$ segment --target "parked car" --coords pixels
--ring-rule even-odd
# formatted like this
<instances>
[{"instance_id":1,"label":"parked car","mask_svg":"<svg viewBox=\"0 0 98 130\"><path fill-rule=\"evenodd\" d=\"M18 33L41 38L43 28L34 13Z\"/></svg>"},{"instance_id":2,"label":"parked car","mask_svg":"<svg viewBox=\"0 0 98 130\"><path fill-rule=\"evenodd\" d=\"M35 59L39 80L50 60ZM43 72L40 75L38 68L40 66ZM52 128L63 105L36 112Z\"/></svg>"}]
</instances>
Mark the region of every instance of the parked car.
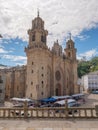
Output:
<instances>
[{"instance_id":1,"label":"parked car","mask_svg":"<svg viewBox=\"0 0 98 130\"><path fill-rule=\"evenodd\" d=\"M41 108L48 107L52 107L52 104L45 104L40 106Z\"/></svg>"},{"instance_id":2,"label":"parked car","mask_svg":"<svg viewBox=\"0 0 98 130\"><path fill-rule=\"evenodd\" d=\"M92 91L92 94L98 94L98 91Z\"/></svg>"},{"instance_id":3,"label":"parked car","mask_svg":"<svg viewBox=\"0 0 98 130\"><path fill-rule=\"evenodd\" d=\"M13 107L23 107L23 104L22 103L18 103L18 104L13 105Z\"/></svg>"},{"instance_id":4,"label":"parked car","mask_svg":"<svg viewBox=\"0 0 98 130\"><path fill-rule=\"evenodd\" d=\"M68 105L70 107L77 107L81 105L81 103L79 102L73 102Z\"/></svg>"},{"instance_id":5,"label":"parked car","mask_svg":"<svg viewBox=\"0 0 98 130\"><path fill-rule=\"evenodd\" d=\"M28 103L28 107L34 106L34 103Z\"/></svg>"},{"instance_id":6,"label":"parked car","mask_svg":"<svg viewBox=\"0 0 98 130\"><path fill-rule=\"evenodd\" d=\"M69 114L75 113L78 112L77 109L72 110L71 108L71 110L69 109L68 113ZM62 105L57 103L52 106L54 107L62 107ZM69 108L72 107L75 107L75 105L77 106L78 105L77 101L76 104L72 104L69 105L71 106L68 105ZM58 110L60 109L54 111L57 113L60 112L65 113L65 110Z\"/></svg>"}]
</instances>

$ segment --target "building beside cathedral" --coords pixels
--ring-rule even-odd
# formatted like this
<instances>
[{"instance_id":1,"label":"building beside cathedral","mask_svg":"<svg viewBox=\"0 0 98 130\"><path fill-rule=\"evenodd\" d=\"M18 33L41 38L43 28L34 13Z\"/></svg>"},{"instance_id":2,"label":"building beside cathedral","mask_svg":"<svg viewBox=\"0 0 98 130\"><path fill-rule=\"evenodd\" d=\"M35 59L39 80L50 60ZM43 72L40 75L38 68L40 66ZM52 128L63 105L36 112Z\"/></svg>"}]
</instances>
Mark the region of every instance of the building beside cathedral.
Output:
<instances>
[{"instance_id":1,"label":"building beside cathedral","mask_svg":"<svg viewBox=\"0 0 98 130\"><path fill-rule=\"evenodd\" d=\"M4 74L5 80L3 80L4 85L5 84L4 88L4 92L6 93L3 93L5 98L5 99L9 99L13 97L21 97L19 98L25 97L26 80L26 66L18 66L9 68L1 69L0 72L0 76L3 76Z\"/></svg>"},{"instance_id":2,"label":"building beside cathedral","mask_svg":"<svg viewBox=\"0 0 98 130\"><path fill-rule=\"evenodd\" d=\"M4 69L3 71L6 75L5 97L10 97L8 98L15 97L26 97L34 99L40 99L45 98L56 95L70 95L76 93L80 92L79 91L77 84L77 66L76 51L75 44L72 40L71 37L67 42L63 53L62 48L61 44L60 46L58 40L54 42L54 44L51 50L48 48L47 44L47 40L48 32L44 27L44 22L38 13L38 16L32 21L32 25L31 29L28 30L29 39L29 43L27 47L25 47L25 51L27 56L27 66L15 67L8 69Z\"/></svg>"},{"instance_id":3,"label":"building beside cathedral","mask_svg":"<svg viewBox=\"0 0 98 130\"><path fill-rule=\"evenodd\" d=\"M4 105L5 93L5 79L6 81L5 77L6 78L4 74L4 72L1 76L0 74L0 106Z\"/></svg>"}]
</instances>

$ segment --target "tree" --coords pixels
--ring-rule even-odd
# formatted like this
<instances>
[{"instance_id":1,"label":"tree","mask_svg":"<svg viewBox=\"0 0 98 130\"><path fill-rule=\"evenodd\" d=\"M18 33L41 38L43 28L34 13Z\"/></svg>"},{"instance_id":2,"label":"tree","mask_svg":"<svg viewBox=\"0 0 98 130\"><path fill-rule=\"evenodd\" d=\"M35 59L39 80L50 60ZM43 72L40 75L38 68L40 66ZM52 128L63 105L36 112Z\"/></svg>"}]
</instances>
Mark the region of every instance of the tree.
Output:
<instances>
[{"instance_id":1,"label":"tree","mask_svg":"<svg viewBox=\"0 0 98 130\"><path fill-rule=\"evenodd\" d=\"M90 65L89 61L83 61L79 63L78 66L78 77L81 78L81 76L82 76L90 72Z\"/></svg>"},{"instance_id":2,"label":"tree","mask_svg":"<svg viewBox=\"0 0 98 130\"><path fill-rule=\"evenodd\" d=\"M93 57L92 59L88 61L84 60L82 60L82 61L78 63L78 77L81 78L81 76L82 76L90 72L97 71L98 71L98 57Z\"/></svg>"},{"instance_id":3,"label":"tree","mask_svg":"<svg viewBox=\"0 0 98 130\"><path fill-rule=\"evenodd\" d=\"M93 57L95 58L92 58L90 62L91 66L91 72L96 71L98 71L98 57Z\"/></svg>"}]
</instances>

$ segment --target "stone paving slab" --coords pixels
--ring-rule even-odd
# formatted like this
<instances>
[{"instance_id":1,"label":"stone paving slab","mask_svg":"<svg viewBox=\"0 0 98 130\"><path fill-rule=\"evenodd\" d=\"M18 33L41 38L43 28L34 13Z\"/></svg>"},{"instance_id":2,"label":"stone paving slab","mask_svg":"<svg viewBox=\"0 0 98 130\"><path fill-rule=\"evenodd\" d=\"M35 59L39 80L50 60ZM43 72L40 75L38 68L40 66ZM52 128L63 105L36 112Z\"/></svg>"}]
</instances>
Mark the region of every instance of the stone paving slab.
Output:
<instances>
[{"instance_id":1,"label":"stone paving slab","mask_svg":"<svg viewBox=\"0 0 98 130\"><path fill-rule=\"evenodd\" d=\"M16 119L18 120L15 119L11 120L13 119L7 120L1 120L0 118L0 130L98 130L98 119L94 120L87 120L89 119L82 120L78 119L80 120L47 120L49 119L45 120L39 120L41 119L37 120L38 119L34 120L33 119L31 120L20 120Z\"/></svg>"},{"instance_id":2,"label":"stone paving slab","mask_svg":"<svg viewBox=\"0 0 98 130\"><path fill-rule=\"evenodd\" d=\"M54 128L42 128L42 130L98 130L98 128L62 128L58 129ZM1 130L40 130L40 128L25 128L21 127L19 128L9 127L11 128L6 128L0 129Z\"/></svg>"},{"instance_id":3,"label":"stone paving slab","mask_svg":"<svg viewBox=\"0 0 98 130\"><path fill-rule=\"evenodd\" d=\"M1 129L1 126L0 129L0 130L98 130L98 128L29 128L31 127L27 128L22 127L14 128L16 127L3 128Z\"/></svg>"}]
</instances>

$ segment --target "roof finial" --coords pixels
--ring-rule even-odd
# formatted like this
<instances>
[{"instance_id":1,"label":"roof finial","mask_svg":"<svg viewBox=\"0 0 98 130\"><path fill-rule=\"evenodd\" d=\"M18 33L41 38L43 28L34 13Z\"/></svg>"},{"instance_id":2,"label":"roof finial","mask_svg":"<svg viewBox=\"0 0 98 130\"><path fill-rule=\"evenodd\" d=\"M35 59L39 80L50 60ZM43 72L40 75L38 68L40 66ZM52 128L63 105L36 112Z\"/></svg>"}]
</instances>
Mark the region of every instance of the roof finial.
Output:
<instances>
[{"instance_id":1,"label":"roof finial","mask_svg":"<svg viewBox=\"0 0 98 130\"><path fill-rule=\"evenodd\" d=\"M69 36L70 41L71 39L71 37L72 35L70 31Z\"/></svg>"},{"instance_id":2,"label":"roof finial","mask_svg":"<svg viewBox=\"0 0 98 130\"><path fill-rule=\"evenodd\" d=\"M39 18L39 7L37 10L37 15Z\"/></svg>"}]
</instances>

